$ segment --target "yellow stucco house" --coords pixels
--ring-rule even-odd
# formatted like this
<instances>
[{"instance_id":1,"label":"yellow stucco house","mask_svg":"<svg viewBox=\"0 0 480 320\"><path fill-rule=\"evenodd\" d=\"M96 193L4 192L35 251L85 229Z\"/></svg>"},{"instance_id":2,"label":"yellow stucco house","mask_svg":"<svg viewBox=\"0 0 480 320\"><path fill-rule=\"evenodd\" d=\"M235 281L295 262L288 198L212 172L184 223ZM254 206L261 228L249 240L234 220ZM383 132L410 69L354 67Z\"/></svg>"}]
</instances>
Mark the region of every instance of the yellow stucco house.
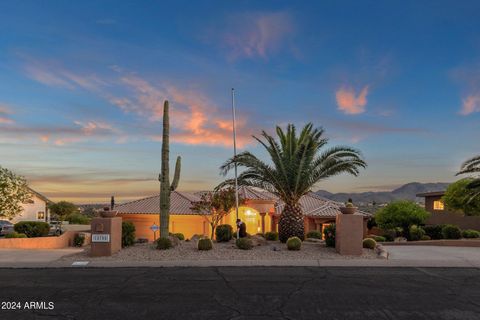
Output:
<instances>
[{"instance_id":1,"label":"yellow stucco house","mask_svg":"<svg viewBox=\"0 0 480 320\"><path fill-rule=\"evenodd\" d=\"M246 200L244 205L239 208L239 218L246 223L248 233L253 234L271 231L277 231L280 214L283 208L283 203L274 195L264 190L243 186L238 188L240 197ZM170 233L183 233L187 239L196 234L203 235L210 235L210 226L205 215L191 211L192 203L200 200L199 193L173 191L171 195L170 222ZM154 241L154 235L150 227L154 224L159 225L159 195L141 199L114 206L124 221L130 221L134 223L136 228L136 237ZM339 208L340 204L321 197L312 192L304 196L300 202L304 212L305 231L317 230L322 232L323 226L335 221L337 214L341 214ZM235 228L236 217L234 209L223 219L222 223L231 225Z\"/></svg>"}]
</instances>

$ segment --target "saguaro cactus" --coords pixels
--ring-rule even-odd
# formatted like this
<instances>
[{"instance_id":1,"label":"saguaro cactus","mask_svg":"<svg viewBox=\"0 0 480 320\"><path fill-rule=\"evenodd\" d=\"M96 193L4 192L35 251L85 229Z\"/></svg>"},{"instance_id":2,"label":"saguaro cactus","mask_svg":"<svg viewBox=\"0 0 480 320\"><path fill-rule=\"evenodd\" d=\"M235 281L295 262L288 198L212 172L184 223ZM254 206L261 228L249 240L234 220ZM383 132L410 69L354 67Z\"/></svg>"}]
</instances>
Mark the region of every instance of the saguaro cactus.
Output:
<instances>
[{"instance_id":1,"label":"saguaro cactus","mask_svg":"<svg viewBox=\"0 0 480 320\"><path fill-rule=\"evenodd\" d=\"M161 172L159 176L160 186L160 233L160 237L169 237L169 231L170 197L172 191L176 189L178 185L180 177L181 162L181 158L179 155L176 161L174 177L172 182L170 185L169 168L169 101L164 101L163 120L162 152Z\"/></svg>"}]
</instances>

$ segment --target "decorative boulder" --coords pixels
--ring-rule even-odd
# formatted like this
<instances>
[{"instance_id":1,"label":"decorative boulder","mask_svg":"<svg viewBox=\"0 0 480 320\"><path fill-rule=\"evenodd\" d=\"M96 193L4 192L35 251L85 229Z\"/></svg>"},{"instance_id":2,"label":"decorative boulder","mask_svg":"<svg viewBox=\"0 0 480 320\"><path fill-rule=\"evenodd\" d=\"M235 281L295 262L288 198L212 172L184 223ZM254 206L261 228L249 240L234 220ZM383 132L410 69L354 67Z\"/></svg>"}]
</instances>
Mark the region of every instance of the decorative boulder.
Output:
<instances>
[{"instance_id":1,"label":"decorative boulder","mask_svg":"<svg viewBox=\"0 0 480 320\"><path fill-rule=\"evenodd\" d=\"M404 237L396 237L394 240L394 242L407 242L407 239Z\"/></svg>"},{"instance_id":2,"label":"decorative boulder","mask_svg":"<svg viewBox=\"0 0 480 320\"><path fill-rule=\"evenodd\" d=\"M268 244L267 240L263 237L258 235L254 235L249 238L252 240L253 246L259 246L266 245Z\"/></svg>"},{"instance_id":3,"label":"decorative boulder","mask_svg":"<svg viewBox=\"0 0 480 320\"><path fill-rule=\"evenodd\" d=\"M180 241L178 237L174 236L170 235L172 236L168 236L168 240L169 238L171 242L173 247L175 247L180 244Z\"/></svg>"}]
</instances>

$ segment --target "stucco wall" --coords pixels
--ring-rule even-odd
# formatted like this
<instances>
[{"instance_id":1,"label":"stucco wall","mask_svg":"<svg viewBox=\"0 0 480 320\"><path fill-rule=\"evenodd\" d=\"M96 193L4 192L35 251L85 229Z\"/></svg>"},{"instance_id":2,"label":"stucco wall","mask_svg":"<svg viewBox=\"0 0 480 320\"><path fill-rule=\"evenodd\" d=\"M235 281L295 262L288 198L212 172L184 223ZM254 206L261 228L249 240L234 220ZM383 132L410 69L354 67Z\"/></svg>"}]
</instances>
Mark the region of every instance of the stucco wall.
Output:
<instances>
[{"instance_id":1,"label":"stucco wall","mask_svg":"<svg viewBox=\"0 0 480 320\"><path fill-rule=\"evenodd\" d=\"M427 219L426 223L427 225L446 224L451 224L458 225L462 229L471 229L480 230L480 216L464 216L460 214L450 213L441 213L443 214L437 213L439 214L433 214Z\"/></svg>"},{"instance_id":2,"label":"stucco wall","mask_svg":"<svg viewBox=\"0 0 480 320\"><path fill-rule=\"evenodd\" d=\"M55 236L48 237L26 238L14 238L6 239L4 238L0 239L0 248L7 249L58 249L73 246L73 241L74 237L77 232L67 231L62 235L57 237ZM90 240L88 238L87 242Z\"/></svg>"},{"instance_id":3,"label":"stucco wall","mask_svg":"<svg viewBox=\"0 0 480 320\"><path fill-rule=\"evenodd\" d=\"M33 202L34 203L22 204L22 206L24 209L21 214L17 215L12 221L12 223L15 223L21 221L47 221L47 219L46 202L35 195L34 194L32 198ZM43 219L37 219L37 213L39 212L44 212L45 218Z\"/></svg>"}]
</instances>

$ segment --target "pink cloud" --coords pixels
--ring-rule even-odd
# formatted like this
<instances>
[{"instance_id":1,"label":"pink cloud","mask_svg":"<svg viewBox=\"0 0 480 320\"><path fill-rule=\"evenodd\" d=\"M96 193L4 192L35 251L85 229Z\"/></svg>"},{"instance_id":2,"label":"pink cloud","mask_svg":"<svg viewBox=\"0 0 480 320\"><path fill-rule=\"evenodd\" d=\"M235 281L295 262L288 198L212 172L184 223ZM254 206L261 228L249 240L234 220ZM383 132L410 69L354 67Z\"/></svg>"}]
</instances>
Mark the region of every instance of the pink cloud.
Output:
<instances>
[{"instance_id":1,"label":"pink cloud","mask_svg":"<svg viewBox=\"0 0 480 320\"><path fill-rule=\"evenodd\" d=\"M461 115L468 115L475 112L480 112L480 94L476 94L478 95L470 95L466 97L463 101L462 108L460 112Z\"/></svg>"},{"instance_id":2,"label":"pink cloud","mask_svg":"<svg viewBox=\"0 0 480 320\"><path fill-rule=\"evenodd\" d=\"M10 108L5 105L0 104L0 124L12 124L15 122L8 116L12 113Z\"/></svg>"},{"instance_id":3,"label":"pink cloud","mask_svg":"<svg viewBox=\"0 0 480 320\"><path fill-rule=\"evenodd\" d=\"M233 18L234 24L227 27L229 30L224 37L224 41L231 51L231 58L233 59L245 57L250 58L258 57L265 58L270 54L280 49L280 48L294 32L294 25L290 14L283 12L274 12L272 13L253 13L239 15Z\"/></svg>"},{"instance_id":4,"label":"pink cloud","mask_svg":"<svg viewBox=\"0 0 480 320\"><path fill-rule=\"evenodd\" d=\"M364 86L357 96L355 90L350 87L341 87L336 93L336 100L338 107L338 109L346 114L359 114L365 112L365 107L367 103L367 97L369 89L369 86Z\"/></svg>"}]
</instances>

